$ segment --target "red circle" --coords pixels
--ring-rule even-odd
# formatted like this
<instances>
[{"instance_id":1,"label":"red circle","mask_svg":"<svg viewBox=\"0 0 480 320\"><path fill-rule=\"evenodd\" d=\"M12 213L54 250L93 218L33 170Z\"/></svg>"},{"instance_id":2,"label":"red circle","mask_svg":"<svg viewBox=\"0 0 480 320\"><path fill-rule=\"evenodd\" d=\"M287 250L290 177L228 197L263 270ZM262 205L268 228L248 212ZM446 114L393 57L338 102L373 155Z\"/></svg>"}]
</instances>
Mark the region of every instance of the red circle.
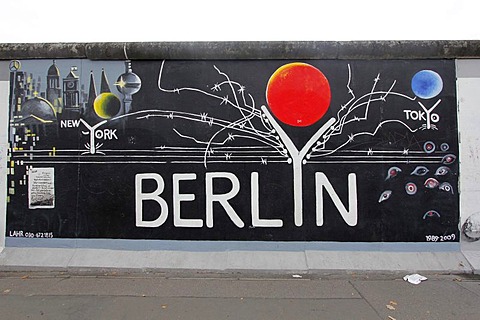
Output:
<instances>
[{"instance_id":1,"label":"red circle","mask_svg":"<svg viewBox=\"0 0 480 320\"><path fill-rule=\"evenodd\" d=\"M331 99L331 94L329 82L322 72L309 64L296 62L284 65L276 70L269 79L266 92L267 102L274 115L282 122L289 125L302 127L311 125L321 119L328 109Z\"/></svg>"}]
</instances>

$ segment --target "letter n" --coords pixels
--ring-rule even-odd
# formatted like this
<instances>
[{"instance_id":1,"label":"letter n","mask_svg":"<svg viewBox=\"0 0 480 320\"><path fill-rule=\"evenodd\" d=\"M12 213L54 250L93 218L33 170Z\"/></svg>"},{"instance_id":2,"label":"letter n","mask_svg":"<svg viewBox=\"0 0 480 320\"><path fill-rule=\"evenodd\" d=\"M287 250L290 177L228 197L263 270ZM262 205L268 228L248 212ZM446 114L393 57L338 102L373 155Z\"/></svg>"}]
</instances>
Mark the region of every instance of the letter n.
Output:
<instances>
[{"instance_id":1,"label":"letter n","mask_svg":"<svg viewBox=\"0 0 480 320\"><path fill-rule=\"evenodd\" d=\"M316 221L318 227L323 225L324 210L323 207L324 203L323 196L323 188L327 192L344 220L349 226L356 226L358 218L357 199L357 192L356 177L355 173L350 173L348 176L348 211L345 207L325 174L321 172L317 172L315 175L316 191Z\"/></svg>"}]
</instances>

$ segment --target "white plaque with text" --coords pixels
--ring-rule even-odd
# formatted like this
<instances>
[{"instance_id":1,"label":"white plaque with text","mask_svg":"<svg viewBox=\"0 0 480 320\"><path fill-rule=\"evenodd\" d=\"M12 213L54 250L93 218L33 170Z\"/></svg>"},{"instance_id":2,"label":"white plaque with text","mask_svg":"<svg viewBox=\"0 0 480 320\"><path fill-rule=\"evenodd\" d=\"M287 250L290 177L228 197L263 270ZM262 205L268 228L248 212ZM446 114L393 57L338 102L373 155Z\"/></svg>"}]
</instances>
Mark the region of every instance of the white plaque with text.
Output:
<instances>
[{"instance_id":1,"label":"white plaque with text","mask_svg":"<svg viewBox=\"0 0 480 320\"><path fill-rule=\"evenodd\" d=\"M29 195L29 209L50 209L55 207L54 168L31 168L29 171L28 189Z\"/></svg>"}]
</instances>

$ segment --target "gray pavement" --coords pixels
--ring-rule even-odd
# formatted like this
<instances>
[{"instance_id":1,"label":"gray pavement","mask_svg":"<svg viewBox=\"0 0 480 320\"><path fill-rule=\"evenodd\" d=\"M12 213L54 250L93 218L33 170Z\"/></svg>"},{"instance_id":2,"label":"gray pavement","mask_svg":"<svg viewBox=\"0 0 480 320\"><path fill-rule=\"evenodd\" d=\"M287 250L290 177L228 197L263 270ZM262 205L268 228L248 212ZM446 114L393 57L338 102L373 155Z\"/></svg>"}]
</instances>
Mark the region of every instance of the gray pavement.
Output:
<instances>
[{"instance_id":1,"label":"gray pavement","mask_svg":"<svg viewBox=\"0 0 480 320\"><path fill-rule=\"evenodd\" d=\"M31 272L5 271L0 273L0 319L226 319L401 319L480 319L480 277L471 275L423 274L430 279L418 285L409 284L402 279L404 273L305 273L295 277L290 273L257 273L184 271L172 272L140 272L134 273L107 271Z\"/></svg>"}]
</instances>

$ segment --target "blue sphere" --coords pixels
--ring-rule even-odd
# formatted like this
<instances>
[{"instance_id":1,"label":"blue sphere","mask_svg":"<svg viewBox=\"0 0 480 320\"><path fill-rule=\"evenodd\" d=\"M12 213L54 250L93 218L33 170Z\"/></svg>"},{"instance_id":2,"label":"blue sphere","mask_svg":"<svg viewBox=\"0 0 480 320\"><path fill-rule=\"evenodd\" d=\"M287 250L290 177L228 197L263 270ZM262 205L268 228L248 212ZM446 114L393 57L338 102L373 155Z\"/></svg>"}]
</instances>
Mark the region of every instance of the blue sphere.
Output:
<instances>
[{"instance_id":1,"label":"blue sphere","mask_svg":"<svg viewBox=\"0 0 480 320\"><path fill-rule=\"evenodd\" d=\"M442 79L439 74L431 70L423 70L418 72L414 75L412 79L411 84L412 89L416 96L423 99L430 99L438 95L442 91L443 87L443 83Z\"/></svg>"}]
</instances>

